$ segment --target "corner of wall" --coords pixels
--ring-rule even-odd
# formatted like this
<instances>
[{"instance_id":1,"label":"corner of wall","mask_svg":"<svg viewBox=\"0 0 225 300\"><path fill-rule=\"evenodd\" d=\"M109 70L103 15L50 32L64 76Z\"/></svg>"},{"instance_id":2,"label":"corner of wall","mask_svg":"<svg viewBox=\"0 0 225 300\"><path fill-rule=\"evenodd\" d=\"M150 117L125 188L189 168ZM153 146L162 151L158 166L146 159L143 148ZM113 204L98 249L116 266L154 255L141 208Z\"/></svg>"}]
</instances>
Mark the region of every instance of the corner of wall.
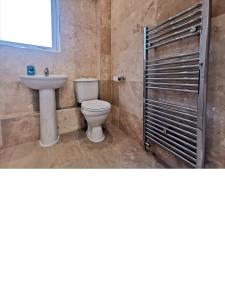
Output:
<instances>
[{"instance_id":1,"label":"corner of wall","mask_svg":"<svg viewBox=\"0 0 225 300\"><path fill-rule=\"evenodd\" d=\"M2 133L1 120L0 121L0 148L3 146Z\"/></svg>"}]
</instances>

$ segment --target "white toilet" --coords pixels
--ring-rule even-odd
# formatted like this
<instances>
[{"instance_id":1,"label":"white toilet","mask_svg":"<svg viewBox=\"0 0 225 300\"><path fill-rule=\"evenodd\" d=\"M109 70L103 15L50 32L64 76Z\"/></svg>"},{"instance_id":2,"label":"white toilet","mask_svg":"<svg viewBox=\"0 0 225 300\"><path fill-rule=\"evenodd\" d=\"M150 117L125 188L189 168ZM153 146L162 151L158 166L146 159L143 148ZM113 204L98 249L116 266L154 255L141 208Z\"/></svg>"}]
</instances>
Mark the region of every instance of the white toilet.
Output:
<instances>
[{"instance_id":1,"label":"white toilet","mask_svg":"<svg viewBox=\"0 0 225 300\"><path fill-rule=\"evenodd\" d=\"M81 110L86 120L88 125L87 134L88 139L94 143L98 143L104 141L105 137L102 128L103 123L105 122L111 110L111 105L109 102L98 100L99 89L98 80L94 78L83 78L75 80L75 91L78 104L81 103Z\"/></svg>"}]
</instances>

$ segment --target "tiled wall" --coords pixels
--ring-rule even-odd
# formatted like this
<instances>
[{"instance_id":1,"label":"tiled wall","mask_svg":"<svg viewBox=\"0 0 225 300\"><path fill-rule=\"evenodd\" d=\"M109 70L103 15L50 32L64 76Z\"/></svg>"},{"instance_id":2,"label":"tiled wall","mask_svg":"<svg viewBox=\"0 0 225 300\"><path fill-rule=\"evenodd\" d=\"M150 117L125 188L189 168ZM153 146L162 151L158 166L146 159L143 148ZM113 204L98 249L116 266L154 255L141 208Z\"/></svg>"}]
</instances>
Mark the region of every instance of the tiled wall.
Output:
<instances>
[{"instance_id":1,"label":"tiled wall","mask_svg":"<svg viewBox=\"0 0 225 300\"><path fill-rule=\"evenodd\" d=\"M99 66L99 72L98 76L100 80L100 98L106 99L111 102L111 45L111 0L98 0L97 5L98 30L98 34L99 36L98 40Z\"/></svg>"},{"instance_id":2,"label":"tiled wall","mask_svg":"<svg viewBox=\"0 0 225 300\"><path fill-rule=\"evenodd\" d=\"M112 83L111 78L112 74L111 69L111 64L112 60L111 53L111 0L98 0L97 5L98 30L98 50L99 56L98 60L99 64L99 72L98 77L100 80L100 99L108 101L112 103ZM118 108L114 105L112 105L111 113L107 121L109 123L113 123L118 126L119 124L119 119Z\"/></svg>"},{"instance_id":3,"label":"tiled wall","mask_svg":"<svg viewBox=\"0 0 225 300\"><path fill-rule=\"evenodd\" d=\"M184 1L178 0L126 0L122 1L118 0L112 0L112 39L111 43L112 49L112 74L116 74L120 72L124 72L127 78L126 82L122 84L112 83L112 102L117 108L119 116L119 124L120 128L143 144L143 48L143 27L147 25L153 26L167 18L199 2L199 0L188 0ZM225 71L225 54L224 50L225 40L225 1L217 0L213 0L212 36L210 54L210 63L209 84L207 144L207 153L206 162L208 167L225 167ZM171 167L183 167L184 165L172 155L160 148L156 147L156 151L160 157Z\"/></svg>"},{"instance_id":4,"label":"tiled wall","mask_svg":"<svg viewBox=\"0 0 225 300\"><path fill-rule=\"evenodd\" d=\"M82 125L80 114L80 109L76 107L76 102L74 94L73 79L80 77L97 77L99 68L97 58L98 54L98 42L97 35L98 31L97 4L97 0L59 0L60 10L60 17L61 39L62 52L58 53L22 49L3 46L0 46L0 147L21 143L39 138L38 93L27 88L21 83L19 77L25 73L27 64L34 64L39 74L43 74L44 67L49 67L51 74L63 74L67 75L69 79L65 87L59 91L57 102L59 127L61 133L80 128Z\"/></svg>"},{"instance_id":5,"label":"tiled wall","mask_svg":"<svg viewBox=\"0 0 225 300\"><path fill-rule=\"evenodd\" d=\"M119 125L122 130L134 137L137 141L142 142L143 104L143 28L146 24L153 25L155 21L156 11L156 3L152 0L141 0L137 1L126 0L122 1L118 0L112 0L112 39L111 43L112 51L112 76L123 72L126 77L126 82L122 83L112 83L112 94L113 104L118 108L119 114Z\"/></svg>"},{"instance_id":6,"label":"tiled wall","mask_svg":"<svg viewBox=\"0 0 225 300\"><path fill-rule=\"evenodd\" d=\"M100 79L100 98L111 102L113 106L109 121L117 125L124 131L143 144L143 27L147 25L152 26L172 15L198 2L198 0L138 0L59 0L60 10L61 37L62 53L51 53L0 46L0 147L39 139L38 93L25 88L20 82L19 76L25 72L26 65L34 64L40 74L47 65L53 74L66 74L69 78L65 88L60 91L57 98L59 132L64 133L83 127L83 118L80 113L80 109L76 105L73 89L73 79L80 77L96 77ZM223 46L225 42L225 2L220 0L213 0L212 39L210 52L209 99L207 141L207 167L225 167L225 71L225 56ZM156 152L169 165L173 167L183 166L177 159L160 148ZM112 76L123 72L127 79L125 83L118 84L111 81Z\"/></svg>"}]
</instances>

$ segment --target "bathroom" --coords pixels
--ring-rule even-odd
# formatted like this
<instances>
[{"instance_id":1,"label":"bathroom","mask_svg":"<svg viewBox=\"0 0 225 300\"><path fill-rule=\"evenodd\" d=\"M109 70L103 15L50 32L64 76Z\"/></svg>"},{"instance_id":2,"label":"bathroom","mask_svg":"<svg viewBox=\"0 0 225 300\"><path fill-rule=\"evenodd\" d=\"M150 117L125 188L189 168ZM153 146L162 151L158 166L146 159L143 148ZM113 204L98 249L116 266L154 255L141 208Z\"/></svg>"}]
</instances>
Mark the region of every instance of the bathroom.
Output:
<instances>
[{"instance_id":1,"label":"bathroom","mask_svg":"<svg viewBox=\"0 0 225 300\"><path fill-rule=\"evenodd\" d=\"M0 300L225 300L225 220L224 179L225 159L225 0L0 0Z\"/></svg>"},{"instance_id":2,"label":"bathroom","mask_svg":"<svg viewBox=\"0 0 225 300\"><path fill-rule=\"evenodd\" d=\"M59 0L47 1L53 21L50 26L52 30L52 44L48 47L43 47L15 40L19 35L11 35L11 40L4 37L4 23L9 16L15 19L15 15L9 9L9 5L16 1L1 0L0 41L0 168L35 168L115 169L132 168L136 169L187 168L193 167L174 153L152 142L147 150L145 146L143 134L144 122L143 106L144 42L144 28L147 26L151 28L199 3L195 0L180 1L145 0L136 1L126 0ZM224 68L225 56L223 46L225 42L225 2L220 0L213 0L209 3L212 8L209 26L210 43L206 81L208 91L206 117L205 131L206 141L202 147L204 152L204 163L195 166L202 168L225 168L225 105L225 87ZM36 76L48 77L55 76L65 76L63 84L52 93L52 107L46 106L46 99L41 99L41 95L47 96L36 88L30 88L29 84L22 80L32 80L32 76L28 76L29 66L34 66ZM91 113L97 115L101 111L101 120L96 129L92 127L93 120L87 120L88 102L92 104ZM22 6L30 1L23 0L15 10L19 22L18 12L24 12ZM27 13L26 23L32 23L32 13ZM170 99L172 94L165 91L164 96ZM38 6L34 20L38 22ZM179 93L180 97L187 99L186 94ZM89 101L79 101L84 95ZM55 124L48 124L53 117ZM80 90L87 94L78 95ZM95 105L92 99L98 99ZM24 24L17 28L25 28ZM43 19L49 16L45 13ZM209 1L202 0L204 4ZM32 7L30 3L27 9Z\"/></svg>"}]
</instances>

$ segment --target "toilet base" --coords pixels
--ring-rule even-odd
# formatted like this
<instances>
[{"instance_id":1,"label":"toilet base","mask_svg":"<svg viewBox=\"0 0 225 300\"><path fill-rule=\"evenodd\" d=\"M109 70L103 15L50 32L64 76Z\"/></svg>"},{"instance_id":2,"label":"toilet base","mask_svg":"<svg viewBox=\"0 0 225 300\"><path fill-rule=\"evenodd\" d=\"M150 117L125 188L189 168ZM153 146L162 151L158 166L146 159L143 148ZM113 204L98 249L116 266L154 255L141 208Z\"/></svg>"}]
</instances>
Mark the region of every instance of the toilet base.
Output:
<instances>
[{"instance_id":1,"label":"toilet base","mask_svg":"<svg viewBox=\"0 0 225 300\"><path fill-rule=\"evenodd\" d=\"M89 140L94 143L100 143L104 141L105 140L105 136L102 129L102 126L93 127L89 126L88 125L88 129L86 133Z\"/></svg>"}]
</instances>

